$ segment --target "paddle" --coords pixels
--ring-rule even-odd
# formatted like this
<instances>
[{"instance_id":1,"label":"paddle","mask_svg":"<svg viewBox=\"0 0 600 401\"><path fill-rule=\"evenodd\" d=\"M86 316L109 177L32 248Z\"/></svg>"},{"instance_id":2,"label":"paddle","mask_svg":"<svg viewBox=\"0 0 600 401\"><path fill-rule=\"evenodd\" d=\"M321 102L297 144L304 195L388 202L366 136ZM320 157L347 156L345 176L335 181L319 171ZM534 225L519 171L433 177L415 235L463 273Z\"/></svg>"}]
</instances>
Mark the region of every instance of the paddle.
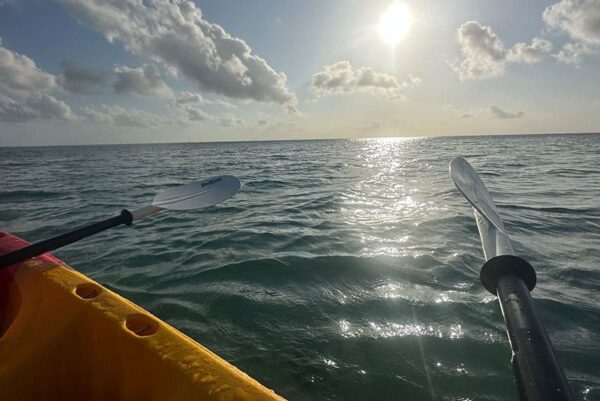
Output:
<instances>
[{"instance_id":1,"label":"paddle","mask_svg":"<svg viewBox=\"0 0 600 401\"><path fill-rule=\"evenodd\" d=\"M536 275L532 266L525 260L516 256L505 227L487 189L473 167L463 157L455 157L450 164L450 174L456 186L473 207L486 261L480 272L480 278L483 285L492 295L497 295L506 325L512 352L512 365L520 397L524 401L566 401L571 400L569 388L550 341L536 311L530 293L536 283Z\"/></svg>"},{"instance_id":2,"label":"paddle","mask_svg":"<svg viewBox=\"0 0 600 401\"><path fill-rule=\"evenodd\" d=\"M235 176L218 176L166 190L155 197L150 205L142 207L131 212L125 209L118 216L86 226L50 239L39 242L10 253L0 256L0 269L56 249L75 242L81 239L122 224L129 225L133 222L166 210L174 210L181 211L205 208L220 203L236 194L241 186L240 181Z\"/></svg>"}]
</instances>

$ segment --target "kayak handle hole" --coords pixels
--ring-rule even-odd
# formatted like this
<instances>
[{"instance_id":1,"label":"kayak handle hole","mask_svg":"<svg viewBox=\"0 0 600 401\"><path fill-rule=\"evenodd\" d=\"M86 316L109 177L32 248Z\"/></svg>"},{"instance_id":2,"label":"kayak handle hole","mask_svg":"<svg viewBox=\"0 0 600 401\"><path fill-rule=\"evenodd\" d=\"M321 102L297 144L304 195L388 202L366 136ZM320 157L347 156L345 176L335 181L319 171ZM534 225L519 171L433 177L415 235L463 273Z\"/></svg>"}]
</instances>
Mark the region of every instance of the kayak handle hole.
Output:
<instances>
[{"instance_id":1,"label":"kayak handle hole","mask_svg":"<svg viewBox=\"0 0 600 401\"><path fill-rule=\"evenodd\" d=\"M98 285L91 283L86 283L78 285L75 289L75 294L83 299L92 299L96 297L101 293L101 289Z\"/></svg>"},{"instance_id":2,"label":"kayak handle hole","mask_svg":"<svg viewBox=\"0 0 600 401\"><path fill-rule=\"evenodd\" d=\"M158 329L158 323L152 319L145 315L141 314L132 314L127 317L125 322L126 328L138 336L149 336L154 334Z\"/></svg>"}]
</instances>

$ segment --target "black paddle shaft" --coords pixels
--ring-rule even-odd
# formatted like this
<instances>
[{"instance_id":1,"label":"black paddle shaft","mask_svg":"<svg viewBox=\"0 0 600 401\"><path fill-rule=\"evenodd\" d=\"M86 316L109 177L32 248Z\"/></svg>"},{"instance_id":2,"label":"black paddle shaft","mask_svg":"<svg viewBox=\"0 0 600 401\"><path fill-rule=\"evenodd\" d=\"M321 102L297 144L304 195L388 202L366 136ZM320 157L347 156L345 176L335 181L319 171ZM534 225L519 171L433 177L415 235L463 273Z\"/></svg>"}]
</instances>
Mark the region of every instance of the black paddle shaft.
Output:
<instances>
[{"instance_id":1,"label":"black paddle shaft","mask_svg":"<svg viewBox=\"0 0 600 401\"><path fill-rule=\"evenodd\" d=\"M572 401L568 385L554 351L553 347L539 318L529 291L535 286L535 273L532 266L524 260L515 256L503 255L491 259L482 267L481 276L482 282L486 288L497 295L505 321L512 351L512 365L521 401Z\"/></svg>"},{"instance_id":2,"label":"black paddle shaft","mask_svg":"<svg viewBox=\"0 0 600 401\"><path fill-rule=\"evenodd\" d=\"M83 227L78 229L28 246L7 254L0 256L0 269L15 264L42 254L59 248L108 229L122 224L131 225L133 220L132 213L124 209L118 216Z\"/></svg>"}]
</instances>

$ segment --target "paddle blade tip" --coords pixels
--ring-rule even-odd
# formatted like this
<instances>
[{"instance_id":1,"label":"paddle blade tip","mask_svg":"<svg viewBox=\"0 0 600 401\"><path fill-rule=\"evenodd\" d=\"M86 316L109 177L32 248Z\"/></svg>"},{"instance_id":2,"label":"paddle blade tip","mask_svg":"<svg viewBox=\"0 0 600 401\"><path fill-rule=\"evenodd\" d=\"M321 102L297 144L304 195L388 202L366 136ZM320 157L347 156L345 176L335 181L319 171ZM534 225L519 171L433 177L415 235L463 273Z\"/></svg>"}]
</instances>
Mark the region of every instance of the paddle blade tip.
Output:
<instances>
[{"instance_id":1,"label":"paddle blade tip","mask_svg":"<svg viewBox=\"0 0 600 401\"><path fill-rule=\"evenodd\" d=\"M449 171L450 175L455 183L456 185L456 178L463 174L467 171L474 171L474 169L468 161L464 157L460 156L456 156L450 161L449 166Z\"/></svg>"},{"instance_id":2,"label":"paddle blade tip","mask_svg":"<svg viewBox=\"0 0 600 401\"><path fill-rule=\"evenodd\" d=\"M473 167L464 157L459 156L452 159L450 163L450 175L455 185L465 198L473 207L477 211L501 232L506 233L504 225L495 205L485 185L476 171Z\"/></svg>"},{"instance_id":3,"label":"paddle blade tip","mask_svg":"<svg viewBox=\"0 0 600 401\"><path fill-rule=\"evenodd\" d=\"M152 202L153 206L171 210L190 210L204 208L218 204L234 196L241 188L241 182L237 177L229 175L216 176L193 182L184 185L169 189L157 195Z\"/></svg>"}]
</instances>

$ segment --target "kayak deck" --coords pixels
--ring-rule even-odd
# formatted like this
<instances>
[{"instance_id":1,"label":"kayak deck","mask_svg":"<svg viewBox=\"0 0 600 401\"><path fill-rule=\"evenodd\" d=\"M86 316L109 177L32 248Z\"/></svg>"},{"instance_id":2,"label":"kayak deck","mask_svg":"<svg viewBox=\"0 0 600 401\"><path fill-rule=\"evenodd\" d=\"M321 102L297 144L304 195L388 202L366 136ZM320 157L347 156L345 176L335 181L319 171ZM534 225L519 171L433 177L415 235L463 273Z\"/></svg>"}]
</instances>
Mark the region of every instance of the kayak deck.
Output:
<instances>
[{"instance_id":1,"label":"kayak deck","mask_svg":"<svg viewBox=\"0 0 600 401\"><path fill-rule=\"evenodd\" d=\"M0 395L13 401L39 399L54 400L279 400L283 399L207 349L143 309L67 266L49 254L0 270L0 380ZM13 235L0 231L0 255L20 248L29 243Z\"/></svg>"}]
</instances>

